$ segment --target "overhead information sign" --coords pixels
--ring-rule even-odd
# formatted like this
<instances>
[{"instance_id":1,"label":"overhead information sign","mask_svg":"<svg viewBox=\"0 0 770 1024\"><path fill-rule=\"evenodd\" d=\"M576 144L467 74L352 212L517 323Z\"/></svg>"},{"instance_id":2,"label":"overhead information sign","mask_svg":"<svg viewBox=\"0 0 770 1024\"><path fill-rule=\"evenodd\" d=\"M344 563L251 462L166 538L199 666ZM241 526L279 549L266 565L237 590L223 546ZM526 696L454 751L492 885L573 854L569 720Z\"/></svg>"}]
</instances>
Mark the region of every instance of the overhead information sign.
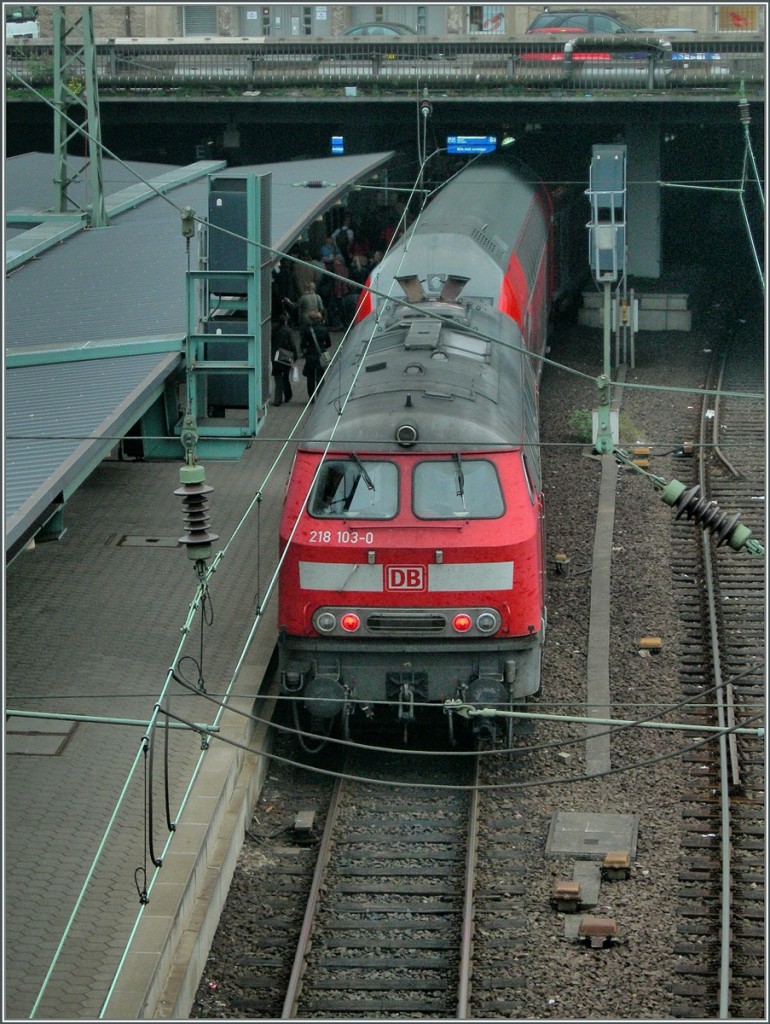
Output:
<instances>
[{"instance_id":1,"label":"overhead information sign","mask_svg":"<svg viewBox=\"0 0 770 1024\"><path fill-rule=\"evenodd\" d=\"M344 142L344 136L331 136L331 151L332 155L343 155L345 151Z\"/></svg>"},{"instance_id":2,"label":"overhead information sign","mask_svg":"<svg viewBox=\"0 0 770 1024\"><path fill-rule=\"evenodd\" d=\"M497 136L471 136L451 135L447 137L447 152L450 154L476 154L494 152L497 147Z\"/></svg>"}]
</instances>

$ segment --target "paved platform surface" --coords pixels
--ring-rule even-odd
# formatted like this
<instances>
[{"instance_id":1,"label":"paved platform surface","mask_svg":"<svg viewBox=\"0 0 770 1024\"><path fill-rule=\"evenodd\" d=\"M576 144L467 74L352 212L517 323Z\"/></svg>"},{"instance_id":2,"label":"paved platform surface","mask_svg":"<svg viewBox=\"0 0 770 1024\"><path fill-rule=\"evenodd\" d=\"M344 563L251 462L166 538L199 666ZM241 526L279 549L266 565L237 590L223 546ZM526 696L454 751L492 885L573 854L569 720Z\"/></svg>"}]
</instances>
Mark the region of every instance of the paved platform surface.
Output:
<instances>
[{"instance_id":1,"label":"paved platform surface","mask_svg":"<svg viewBox=\"0 0 770 1024\"><path fill-rule=\"evenodd\" d=\"M215 848L211 815L225 813L244 754L215 739L202 757L199 735L186 729L169 733L168 781L172 821L183 807L173 838L166 825L164 747L160 734L155 748L152 798L154 854L165 862L156 872L148 850L148 755L143 752L143 725L48 722L6 717L5 786L5 1019L81 1019L128 1019L143 1015L142 991L153 974L157 987L168 965L162 930L177 916L176 901L200 866L200 848ZM24 553L8 567L6 578L6 709L149 721L164 686L198 583L185 550L168 542L185 533L178 488L182 453L179 462L133 462L111 457L81 486L64 510L65 535ZM304 408L298 400L269 412L259 436L239 462L205 462L212 530L220 536L213 550L228 549L210 583L210 602L202 631L199 612L185 641L180 671L195 683L201 674L208 695L225 693L277 563L279 513L293 448L274 466L285 437ZM273 599L233 686L234 704L248 712L277 638ZM171 710L194 722L211 723L219 710L203 697L172 684ZM228 711L221 723L223 732L236 739L247 735L247 719ZM231 540L257 490L264 498Z\"/></svg>"}]
</instances>

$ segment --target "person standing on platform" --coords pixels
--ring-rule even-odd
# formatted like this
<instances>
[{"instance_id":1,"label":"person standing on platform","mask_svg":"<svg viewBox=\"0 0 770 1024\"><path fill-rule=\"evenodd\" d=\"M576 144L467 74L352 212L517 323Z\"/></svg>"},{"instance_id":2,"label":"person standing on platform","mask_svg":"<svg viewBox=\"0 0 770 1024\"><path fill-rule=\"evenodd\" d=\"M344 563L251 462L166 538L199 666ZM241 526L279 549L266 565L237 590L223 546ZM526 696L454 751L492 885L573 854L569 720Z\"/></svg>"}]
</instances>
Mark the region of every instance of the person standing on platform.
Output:
<instances>
[{"instance_id":1,"label":"person standing on platform","mask_svg":"<svg viewBox=\"0 0 770 1024\"><path fill-rule=\"evenodd\" d=\"M307 283L305 291L295 303L288 300L284 300L284 305L293 310L296 310L298 317L298 324L300 332L310 323L310 314L316 312L320 314L322 320L324 313L324 307L322 299L316 292L315 283L311 281Z\"/></svg>"},{"instance_id":2,"label":"person standing on platform","mask_svg":"<svg viewBox=\"0 0 770 1024\"><path fill-rule=\"evenodd\" d=\"M292 400L293 396L290 376L293 364L297 357L297 350L289 323L288 313L282 313L278 323L274 325L271 342L272 375L274 379L274 392L273 405L277 407Z\"/></svg>"},{"instance_id":3,"label":"person standing on platform","mask_svg":"<svg viewBox=\"0 0 770 1024\"><path fill-rule=\"evenodd\" d=\"M333 232L332 237L333 241L342 252L344 258L348 259L353 247L355 236L353 231L351 214L348 212L344 214L342 224Z\"/></svg>"},{"instance_id":4,"label":"person standing on platform","mask_svg":"<svg viewBox=\"0 0 770 1024\"><path fill-rule=\"evenodd\" d=\"M325 369L325 360L321 357L331 346L331 340L328 329L323 322L322 314L316 311L310 313L309 324L301 331L300 342L302 352L305 357L305 362L303 373L307 380L308 397L311 402L315 402L314 393L321 383Z\"/></svg>"}]
</instances>

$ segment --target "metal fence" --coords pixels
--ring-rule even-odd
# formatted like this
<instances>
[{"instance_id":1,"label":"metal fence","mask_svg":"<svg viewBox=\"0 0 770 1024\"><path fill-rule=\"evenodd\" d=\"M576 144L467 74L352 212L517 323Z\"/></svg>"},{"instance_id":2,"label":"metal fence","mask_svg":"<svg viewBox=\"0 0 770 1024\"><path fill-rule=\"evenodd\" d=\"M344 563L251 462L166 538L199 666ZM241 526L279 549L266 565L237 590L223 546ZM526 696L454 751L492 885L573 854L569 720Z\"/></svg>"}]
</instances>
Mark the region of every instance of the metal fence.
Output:
<instances>
[{"instance_id":1,"label":"metal fence","mask_svg":"<svg viewBox=\"0 0 770 1024\"><path fill-rule=\"evenodd\" d=\"M765 39L737 35L730 37L690 37L661 39L651 36L587 36L548 42L500 37L436 39L414 38L320 41L258 38L233 40L145 39L99 41L96 48L100 89L169 89L319 87L354 87L366 94L418 84L466 92L481 87L504 87L510 91L609 89L681 90L702 89L733 92L738 84L763 86L765 75ZM53 82L53 46L49 41L6 42L6 87L19 87L19 78L39 87ZM75 61L68 64L68 76L75 79L81 70Z\"/></svg>"}]
</instances>

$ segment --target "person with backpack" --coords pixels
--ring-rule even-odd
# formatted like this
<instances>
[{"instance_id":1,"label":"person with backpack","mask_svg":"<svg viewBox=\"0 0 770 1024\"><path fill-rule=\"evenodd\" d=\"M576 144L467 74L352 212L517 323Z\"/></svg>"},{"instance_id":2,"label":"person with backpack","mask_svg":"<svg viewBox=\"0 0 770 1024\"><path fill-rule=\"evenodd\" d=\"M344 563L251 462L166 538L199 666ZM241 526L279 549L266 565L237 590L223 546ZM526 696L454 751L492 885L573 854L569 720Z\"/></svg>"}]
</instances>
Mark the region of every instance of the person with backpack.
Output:
<instances>
[{"instance_id":1,"label":"person with backpack","mask_svg":"<svg viewBox=\"0 0 770 1024\"><path fill-rule=\"evenodd\" d=\"M305 363L303 373L307 380L308 397L311 402L315 402L314 393L321 383L326 366L329 360L328 350L331 346L331 340L327 326L323 322L322 314L317 311L309 313L308 325L301 330L300 343L302 352L305 357Z\"/></svg>"}]
</instances>

